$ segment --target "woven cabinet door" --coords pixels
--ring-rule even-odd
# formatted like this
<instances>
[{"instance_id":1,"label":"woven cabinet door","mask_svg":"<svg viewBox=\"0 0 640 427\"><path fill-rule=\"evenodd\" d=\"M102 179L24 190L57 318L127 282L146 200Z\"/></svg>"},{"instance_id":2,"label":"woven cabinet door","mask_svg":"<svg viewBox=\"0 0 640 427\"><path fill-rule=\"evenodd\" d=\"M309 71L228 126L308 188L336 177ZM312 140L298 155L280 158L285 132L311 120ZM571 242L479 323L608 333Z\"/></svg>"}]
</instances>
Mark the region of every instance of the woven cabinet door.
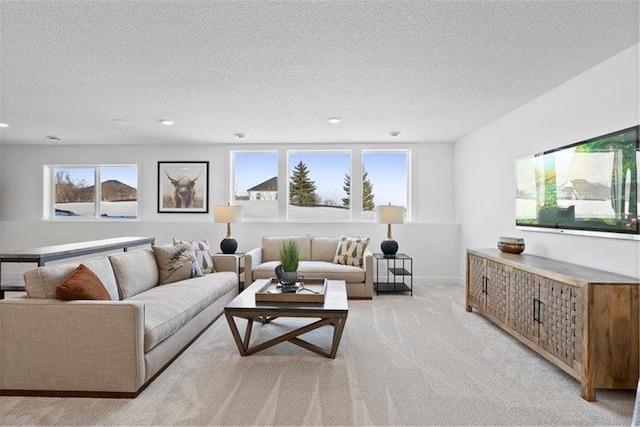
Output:
<instances>
[{"instance_id":1,"label":"woven cabinet door","mask_svg":"<svg viewBox=\"0 0 640 427\"><path fill-rule=\"evenodd\" d=\"M486 260L477 256L469 254L468 256L469 270L469 281L468 285L469 289L469 304L479 310L484 311L485 302L484 285Z\"/></svg>"},{"instance_id":2,"label":"woven cabinet door","mask_svg":"<svg viewBox=\"0 0 640 427\"><path fill-rule=\"evenodd\" d=\"M485 286L486 306L486 313L507 324L508 310L509 273L510 268L502 264L487 260L486 267L486 272L487 282Z\"/></svg>"},{"instance_id":3,"label":"woven cabinet door","mask_svg":"<svg viewBox=\"0 0 640 427\"><path fill-rule=\"evenodd\" d=\"M540 338L539 343L542 348L573 367L575 361L580 362L581 357L582 339L582 289L549 279L540 277Z\"/></svg>"},{"instance_id":4,"label":"woven cabinet door","mask_svg":"<svg viewBox=\"0 0 640 427\"><path fill-rule=\"evenodd\" d=\"M537 316L537 309L536 305L539 298L539 276L515 268L510 272L509 287L509 323L513 329L528 338L533 342L537 343L539 335L539 324L535 319Z\"/></svg>"},{"instance_id":5,"label":"woven cabinet door","mask_svg":"<svg viewBox=\"0 0 640 427\"><path fill-rule=\"evenodd\" d=\"M573 313L573 324L574 322L573 334L571 342L571 348L573 356L573 361L572 365L577 369L581 366L582 362L583 332L584 325L583 321L584 317L583 296L584 288L572 287L571 302Z\"/></svg>"}]
</instances>

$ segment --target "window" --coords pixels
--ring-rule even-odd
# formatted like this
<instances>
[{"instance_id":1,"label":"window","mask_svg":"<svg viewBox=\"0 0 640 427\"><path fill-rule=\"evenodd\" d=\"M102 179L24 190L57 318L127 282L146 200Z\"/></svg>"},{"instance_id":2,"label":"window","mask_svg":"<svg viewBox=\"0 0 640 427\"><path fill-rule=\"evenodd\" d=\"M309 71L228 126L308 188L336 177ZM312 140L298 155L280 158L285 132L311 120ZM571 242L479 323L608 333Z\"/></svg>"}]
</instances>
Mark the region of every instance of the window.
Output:
<instances>
[{"instance_id":1,"label":"window","mask_svg":"<svg viewBox=\"0 0 640 427\"><path fill-rule=\"evenodd\" d=\"M61 219L95 218L112 219L137 219L138 205L138 199L137 188L138 174L137 165L92 166L61 166L49 167L52 183L52 207L49 217ZM97 181L100 185L96 186Z\"/></svg>"},{"instance_id":2,"label":"window","mask_svg":"<svg viewBox=\"0 0 640 427\"><path fill-rule=\"evenodd\" d=\"M362 186L363 220L375 220L375 206L388 204L408 207L409 181L409 151L363 151Z\"/></svg>"},{"instance_id":3,"label":"window","mask_svg":"<svg viewBox=\"0 0 640 427\"><path fill-rule=\"evenodd\" d=\"M243 206L243 215L245 219L276 219L278 215L278 152L268 151L270 152L232 152L233 176L233 195L234 205Z\"/></svg>"},{"instance_id":4,"label":"window","mask_svg":"<svg viewBox=\"0 0 640 427\"><path fill-rule=\"evenodd\" d=\"M290 152L288 156L288 218L299 220L317 219L326 220L351 220L350 201L344 187L344 183L350 173L351 157L349 152Z\"/></svg>"},{"instance_id":5,"label":"window","mask_svg":"<svg viewBox=\"0 0 640 427\"><path fill-rule=\"evenodd\" d=\"M282 148L268 151L231 151L231 199L233 203L244 207L243 213L246 220L259 219L306 221L375 221L375 206L385 204L404 206L410 214L410 149L380 150L320 150L316 149L291 151Z\"/></svg>"}]
</instances>

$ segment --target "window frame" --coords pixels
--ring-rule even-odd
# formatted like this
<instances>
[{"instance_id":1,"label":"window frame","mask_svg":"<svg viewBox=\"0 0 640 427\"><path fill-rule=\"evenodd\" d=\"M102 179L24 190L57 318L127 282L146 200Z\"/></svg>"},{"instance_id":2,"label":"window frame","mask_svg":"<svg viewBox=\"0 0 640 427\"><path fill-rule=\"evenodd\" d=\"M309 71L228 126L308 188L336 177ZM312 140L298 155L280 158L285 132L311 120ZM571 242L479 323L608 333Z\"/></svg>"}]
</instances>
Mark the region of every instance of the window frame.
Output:
<instances>
[{"instance_id":1,"label":"window frame","mask_svg":"<svg viewBox=\"0 0 640 427\"><path fill-rule=\"evenodd\" d=\"M49 221L97 222L135 222L141 220L141 208L140 204L141 198L140 184L141 180L141 166L138 164L49 164L44 166L44 188L48 188L48 192L44 194L43 209L43 219ZM94 195L94 211L93 215L71 216L56 216L55 211L55 196L56 192L55 173L56 169L93 169L94 175L94 186L95 190ZM101 198L102 194L101 175L100 169L111 167L136 167L136 193L137 197L136 204L136 218L125 218L111 217L105 218L101 216Z\"/></svg>"},{"instance_id":2,"label":"window frame","mask_svg":"<svg viewBox=\"0 0 640 427\"><path fill-rule=\"evenodd\" d=\"M367 148L361 150L361 165L364 166L364 155L367 153L406 153L406 167L407 179L405 191L406 202L405 211L405 222L411 222L413 209L412 208L412 184L413 180L412 167L412 156L413 150L408 148L399 148L395 149L391 148L383 149L365 149ZM361 179L362 175L362 170L360 170L360 191L362 191L362 183ZM365 222L371 222L372 220L362 220ZM377 207L381 203L376 203Z\"/></svg>"},{"instance_id":3,"label":"window frame","mask_svg":"<svg viewBox=\"0 0 640 427\"><path fill-rule=\"evenodd\" d=\"M407 180L405 189L407 203L405 207L406 211L405 222L412 222L413 174L413 155L414 147L405 145L395 148L378 148L374 146L365 146L356 148L334 149L312 145L307 148L292 147L287 145L266 149L259 146L249 146L241 148L229 147L228 190L228 200L233 203L235 196L234 188L235 182L235 153L276 153L278 161L278 192L277 215L273 218L244 218L244 222L253 223L270 223L274 222L287 223L326 223L330 222L351 223L375 223L375 219L364 219L362 207L362 178L363 154L371 152L406 153ZM344 152L350 155L351 161L351 195L350 210L351 214L349 219L335 221L331 220L314 218L304 219L291 219L288 214L289 196L289 153L324 153Z\"/></svg>"},{"instance_id":4,"label":"window frame","mask_svg":"<svg viewBox=\"0 0 640 427\"><path fill-rule=\"evenodd\" d=\"M290 193L290 174L293 165L290 162L290 157L293 153L294 155L307 154L313 155L320 154L345 154L349 156L350 165L349 172L353 169L353 151L348 149L288 149L286 152L286 157L285 161L286 165L286 182L285 193L283 196L285 199L285 217L287 222L311 223L326 222L353 222L353 203L350 202L349 210L349 217L344 219L338 218L316 218L312 217L308 218L291 218L290 213L289 193ZM280 187L279 189L279 198L280 196Z\"/></svg>"},{"instance_id":5,"label":"window frame","mask_svg":"<svg viewBox=\"0 0 640 427\"><path fill-rule=\"evenodd\" d=\"M236 184L236 170L235 155L238 153L255 153L276 154L276 174L278 182L278 187L276 209L276 213L275 217L261 218L244 217L242 222L275 222L280 221L280 201L281 197L280 168L280 150L276 149L260 149L242 149L241 150L233 149L229 151L229 200L231 204L235 204L236 200L235 198L236 194L235 188Z\"/></svg>"}]
</instances>

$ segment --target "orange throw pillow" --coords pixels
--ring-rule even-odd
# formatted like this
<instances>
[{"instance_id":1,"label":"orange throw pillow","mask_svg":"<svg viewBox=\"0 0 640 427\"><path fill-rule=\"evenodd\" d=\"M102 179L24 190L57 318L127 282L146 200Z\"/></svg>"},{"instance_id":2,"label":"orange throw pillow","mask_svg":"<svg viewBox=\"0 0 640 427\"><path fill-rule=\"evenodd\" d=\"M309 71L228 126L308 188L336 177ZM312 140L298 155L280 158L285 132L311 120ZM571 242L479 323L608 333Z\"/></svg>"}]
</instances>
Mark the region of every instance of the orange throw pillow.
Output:
<instances>
[{"instance_id":1,"label":"orange throw pillow","mask_svg":"<svg viewBox=\"0 0 640 427\"><path fill-rule=\"evenodd\" d=\"M72 274L64 280L61 284L56 287L56 299L65 300L111 300L110 295L98 277L87 267L81 263Z\"/></svg>"}]
</instances>

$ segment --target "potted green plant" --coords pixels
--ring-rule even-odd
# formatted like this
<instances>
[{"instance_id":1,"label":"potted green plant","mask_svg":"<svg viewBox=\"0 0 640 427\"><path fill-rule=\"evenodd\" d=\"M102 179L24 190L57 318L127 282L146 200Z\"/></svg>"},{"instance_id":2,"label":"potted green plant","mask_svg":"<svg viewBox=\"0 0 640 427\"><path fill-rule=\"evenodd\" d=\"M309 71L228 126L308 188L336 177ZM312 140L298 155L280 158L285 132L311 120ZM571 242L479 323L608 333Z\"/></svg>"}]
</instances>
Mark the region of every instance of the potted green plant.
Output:
<instances>
[{"instance_id":1,"label":"potted green plant","mask_svg":"<svg viewBox=\"0 0 640 427\"><path fill-rule=\"evenodd\" d=\"M296 284L298 267L300 256L299 249L295 241L291 240L285 240L281 245L279 253L279 257L280 265L276 269L276 274L280 283L285 286L293 286Z\"/></svg>"}]
</instances>

